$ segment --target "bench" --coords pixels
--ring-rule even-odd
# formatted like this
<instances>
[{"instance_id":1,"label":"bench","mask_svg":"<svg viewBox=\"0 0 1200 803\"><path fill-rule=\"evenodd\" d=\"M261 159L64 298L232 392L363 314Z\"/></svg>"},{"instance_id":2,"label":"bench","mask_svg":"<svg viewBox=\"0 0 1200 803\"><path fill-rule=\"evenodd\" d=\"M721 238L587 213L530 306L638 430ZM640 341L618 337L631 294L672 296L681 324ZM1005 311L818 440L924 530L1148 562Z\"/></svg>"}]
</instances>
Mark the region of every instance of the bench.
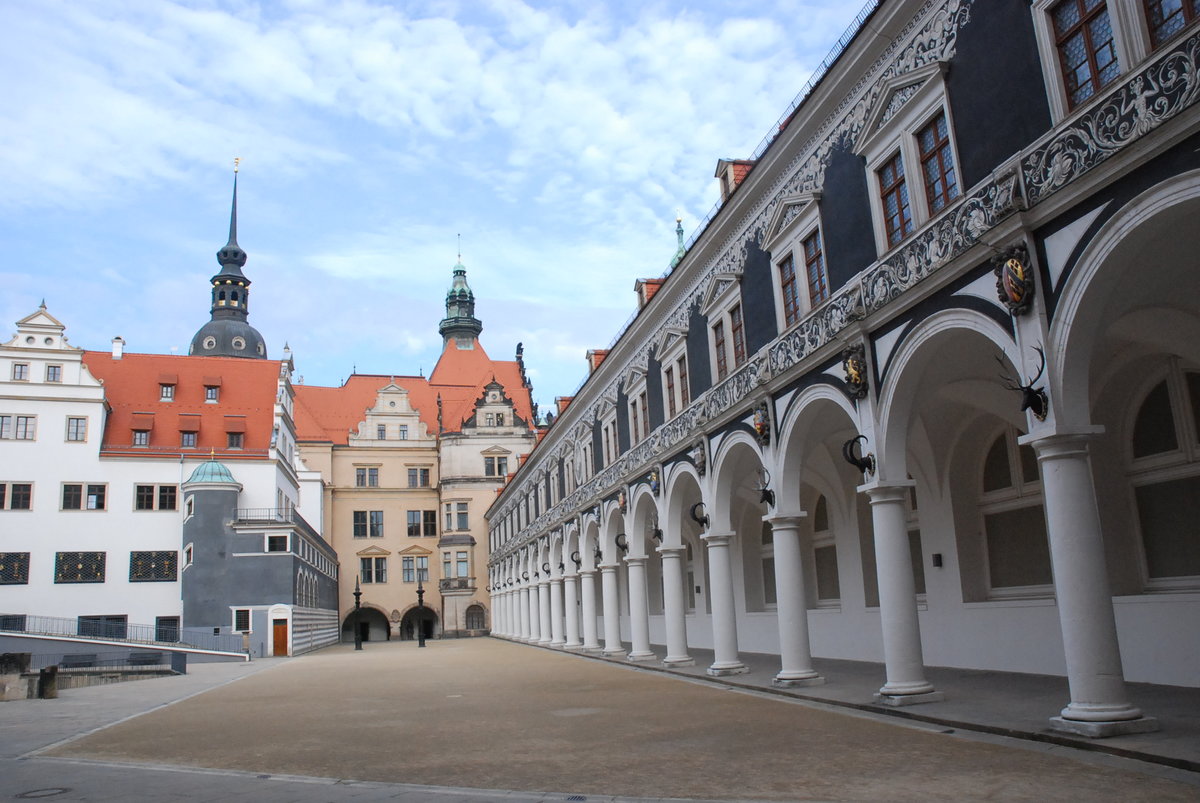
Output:
<instances>
[{"instance_id":1,"label":"bench","mask_svg":"<svg viewBox=\"0 0 1200 803\"><path fill-rule=\"evenodd\" d=\"M155 666L160 665L163 661L164 653L155 651L149 651L145 652L131 652L127 661L130 666Z\"/></svg>"},{"instance_id":2,"label":"bench","mask_svg":"<svg viewBox=\"0 0 1200 803\"><path fill-rule=\"evenodd\" d=\"M60 668L66 669L95 667L97 659L96 654L65 654L59 664Z\"/></svg>"}]
</instances>

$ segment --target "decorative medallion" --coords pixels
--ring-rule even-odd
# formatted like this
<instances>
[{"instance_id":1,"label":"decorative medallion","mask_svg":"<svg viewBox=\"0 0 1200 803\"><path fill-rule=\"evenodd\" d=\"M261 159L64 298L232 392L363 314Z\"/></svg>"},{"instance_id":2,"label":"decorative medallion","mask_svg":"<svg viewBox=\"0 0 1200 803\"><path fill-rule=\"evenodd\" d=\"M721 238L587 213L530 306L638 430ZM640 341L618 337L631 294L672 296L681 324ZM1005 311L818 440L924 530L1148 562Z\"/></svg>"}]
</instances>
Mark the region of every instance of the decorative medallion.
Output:
<instances>
[{"instance_id":1,"label":"decorative medallion","mask_svg":"<svg viewBox=\"0 0 1200 803\"><path fill-rule=\"evenodd\" d=\"M865 398L869 388L864 346L859 343L850 346L843 350L841 356L847 391L852 399L857 400Z\"/></svg>"},{"instance_id":2,"label":"decorative medallion","mask_svg":"<svg viewBox=\"0 0 1200 803\"><path fill-rule=\"evenodd\" d=\"M648 479L650 489L655 496L659 495L660 488L659 471L656 467L649 472Z\"/></svg>"},{"instance_id":3,"label":"decorative medallion","mask_svg":"<svg viewBox=\"0 0 1200 803\"><path fill-rule=\"evenodd\" d=\"M1028 252L1023 242L1003 250L992 260L996 279L996 286L999 299L1014 316L1021 315L1030 309L1035 290L1032 270L1029 263Z\"/></svg>"},{"instance_id":4,"label":"decorative medallion","mask_svg":"<svg viewBox=\"0 0 1200 803\"><path fill-rule=\"evenodd\" d=\"M625 513L627 510L627 497L626 493L623 488L618 495L618 506L621 513Z\"/></svg>"},{"instance_id":5,"label":"decorative medallion","mask_svg":"<svg viewBox=\"0 0 1200 803\"><path fill-rule=\"evenodd\" d=\"M766 446L770 443L771 437L771 429L769 409L766 401L762 401L754 408L753 415L753 427L756 438L761 446Z\"/></svg>"},{"instance_id":6,"label":"decorative medallion","mask_svg":"<svg viewBox=\"0 0 1200 803\"><path fill-rule=\"evenodd\" d=\"M703 477L706 473L706 452L704 440L702 439L693 446L690 454L694 465L699 476Z\"/></svg>"}]
</instances>

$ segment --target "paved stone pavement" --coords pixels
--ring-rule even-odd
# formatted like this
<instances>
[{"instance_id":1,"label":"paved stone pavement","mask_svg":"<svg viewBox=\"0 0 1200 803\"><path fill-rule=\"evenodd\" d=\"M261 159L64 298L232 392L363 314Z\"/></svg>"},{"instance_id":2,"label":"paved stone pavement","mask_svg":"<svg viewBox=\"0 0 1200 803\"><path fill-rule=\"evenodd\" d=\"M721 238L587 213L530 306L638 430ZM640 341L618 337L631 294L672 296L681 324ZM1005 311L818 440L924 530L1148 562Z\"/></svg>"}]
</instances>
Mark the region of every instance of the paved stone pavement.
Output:
<instances>
[{"instance_id":1,"label":"paved stone pavement","mask_svg":"<svg viewBox=\"0 0 1200 803\"><path fill-rule=\"evenodd\" d=\"M0 704L0 796L66 788L55 800L494 800L736 799L741 800L1199 800L1200 774L1059 747L964 733L925 723L911 723L656 673L490 639L432 642L422 651L410 643L368 644L361 654L342 646L300 658L193 667L188 676L68 691L58 700Z\"/></svg>"}]
</instances>

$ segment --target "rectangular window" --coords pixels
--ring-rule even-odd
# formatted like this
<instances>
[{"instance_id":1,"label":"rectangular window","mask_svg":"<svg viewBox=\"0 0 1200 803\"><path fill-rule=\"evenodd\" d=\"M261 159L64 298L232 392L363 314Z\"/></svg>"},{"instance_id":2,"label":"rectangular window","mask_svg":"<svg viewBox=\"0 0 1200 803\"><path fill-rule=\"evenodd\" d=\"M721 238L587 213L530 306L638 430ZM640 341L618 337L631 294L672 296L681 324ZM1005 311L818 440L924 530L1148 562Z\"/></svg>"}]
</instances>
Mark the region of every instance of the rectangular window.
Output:
<instances>
[{"instance_id":1,"label":"rectangular window","mask_svg":"<svg viewBox=\"0 0 1200 803\"><path fill-rule=\"evenodd\" d=\"M422 512L417 510L407 510L407 533L409 537L421 537L422 516Z\"/></svg>"},{"instance_id":2,"label":"rectangular window","mask_svg":"<svg viewBox=\"0 0 1200 803\"><path fill-rule=\"evenodd\" d=\"M410 488L421 487L429 487L430 483L430 470L426 468L410 468L408 471L408 484Z\"/></svg>"},{"instance_id":3,"label":"rectangular window","mask_svg":"<svg viewBox=\"0 0 1200 803\"><path fill-rule=\"evenodd\" d=\"M793 255L789 254L778 264L785 326L790 326L796 323L799 319L801 312L798 299L798 292Z\"/></svg>"},{"instance_id":4,"label":"rectangular window","mask_svg":"<svg viewBox=\"0 0 1200 803\"><path fill-rule=\"evenodd\" d=\"M456 506L456 530L465 530L469 529L468 512L468 502L458 502Z\"/></svg>"},{"instance_id":5,"label":"rectangular window","mask_svg":"<svg viewBox=\"0 0 1200 803\"><path fill-rule=\"evenodd\" d=\"M448 531L453 530L453 505L447 502L444 506L444 529Z\"/></svg>"},{"instance_id":6,"label":"rectangular window","mask_svg":"<svg viewBox=\"0 0 1200 803\"><path fill-rule=\"evenodd\" d=\"M197 432L185 432L181 432L181 448L195 448L197 444Z\"/></svg>"},{"instance_id":7,"label":"rectangular window","mask_svg":"<svg viewBox=\"0 0 1200 803\"><path fill-rule=\"evenodd\" d=\"M27 510L31 509L32 483L13 483L8 486L9 492L9 504L8 509L13 510ZM0 508L3 508L3 493L0 492ZM6 486L0 484L0 491Z\"/></svg>"},{"instance_id":8,"label":"rectangular window","mask_svg":"<svg viewBox=\"0 0 1200 803\"><path fill-rule=\"evenodd\" d=\"M147 430L133 430L133 436L132 445L138 447L147 447L149 444L149 440L150 432Z\"/></svg>"},{"instance_id":9,"label":"rectangular window","mask_svg":"<svg viewBox=\"0 0 1200 803\"><path fill-rule=\"evenodd\" d=\"M733 347L733 363L735 369L746 362L746 344L743 317L741 305L739 304L730 309L731 335Z\"/></svg>"},{"instance_id":10,"label":"rectangular window","mask_svg":"<svg viewBox=\"0 0 1200 803\"><path fill-rule=\"evenodd\" d=\"M375 583L387 583L387 561L386 557L377 557L374 559L375 567L374 565Z\"/></svg>"},{"instance_id":11,"label":"rectangular window","mask_svg":"<svg viewBox=\"0 0 1200 803\"><path fill-rule=\"evenodd\" d=\"M281 552L285 553L289 551L289 541L290 539L288 535L269 535L267 538L267 552Z\"/></svg>"},{"instance_id":12,"label":"rectangular window","mask_svg":"<svg viewBox=\"0 0 1200 803\"><path fill-rule=\"evenodd\" d=\"M82 509L82 494L83 486L79 484L64 484L62 487L62 509L67 510L78 510Z\"/></svg>"},{"instance_id":13,"label":"rectangular window","mask_svg":"<svg viewBox=\"0 0 1200 803\"><path fill-rule=\"evenodd\" d=\"M810 304L814 308L829 297L829 290L819 229L805 239L802 244L809 290Z\"/></svg>"},{"instance_id":14,"label":"rectangular window","mask_svg":"<svg viewBox=\"0 0 1200 803\"><path fill-rule=\"evenodd\" d=\"M82 442L86 441L87 433L87 417L67 417L67 429L66 440L69 442Z\"/></svg>"},{"instance_id":15,"label":"rectangular window","mask_svg":"<svg viewBox=\"0 0 1200 803\"><path fill-rule=\"evenodd\" d=\"M723 321L718 321L712 329L716 361L717 377L718 381L724 380L728 374L728 369L725 348L725 334Z\"/></svg>"},{"instance_id":16,"label":"rectangular window","mask_svg":"<svg viewBox=\"0 0 1200 803\"><path fill-rule=\"evenodd\" d=\"M673 367L668 366L664 372L664 379L666 391L666 397L668 414L668 418L674 418L677 412L675 393L675 373Z\"/></svg>"},{"instance_id":17,"label":"rectangular window","mask_svg":"<svg viewBox=\"0 0 1200 803\"><path fill-rule=\"evenodd\" d=\"M367 538L367 511L353 511L353 538Z\"/></svg>"},{"instance_id":18,"label":"rectangular window","mask_svg":"<svg viewBox=\"0 0 1200 803\"><path fill-rule=\"evenodd\" d=\"M878 170L881 198L884 209L884 220L888 247L896 245L912 231L913 226L908 193L901 154L898 152Z\"/></svg>"},{"instance_id":19,"label":"rectangular window","mask_svg":"<svg viewBox=\"0 0 1200 803\"><path fill-rule=\"evenodd\" d=\"M127 617L123 615L113 615L109 616L77 616L77 635L103 638L110 638L123 639L128 637L128 626ZM90 660L86 665L95 665ZM89 659L93 656L85 656Z\"/></svg>"},{"instance_id":20,"label":"rectangular window","mask_svg":"<svg viewBox=\"0 0 1200 803\"><path fill-rule=\"evenodd\" d=\"M1145 4L1153 47L1157 48L1190 22L1200 17L1200 0L1145 0Z\"/></svg>"},{"instance_id":21,"label":"rectangular window","mask_svg":"<svg viewBox=\"0 0 1200 803\"><path fill-rule=\"evenodd\" d=\"M379 469L375 467L370 467L367 471L367 483L368 487L378 487L379 483Z\"/></svg>"},{"instance_id":22,"label":"rectangular window","mask_svg":"<svg viewBox=\"0 0 1200 803\"><path fill-rule=\"evenodd\" d=\"M1120 72L1110 17L1105 0L1064 0L1051 9L1056 45L1064 78L1069 104L1072 108L1091 97L1101 88L1115 79Z\"/></svg>"},{"instance_id":23,"label":"rectangular window","mask_svg":"<svg viewBox=\"0 0 1200 803\"><path fill-rule=\"evenodd\" d=\"M377 427L377 440L386 440L386 425L380 423Z\"/></svg>"},{"instance_id":24,"label":"rectangular window","mask_svg":"<svg viewBox=\"0 0 1200 803\"><path fill-rule=\"evenodd\" d=\"M507 457L485 457L485 476L502 477L507 475Z\"/></svg>"},{"instance_id":25,"label":"rectangular window","mask_svg":"<svg viewBox=\"0 0 1200 803\"><path fill-rule=\"evenodd\" d=\"M407 425L399 425L399 440L408 440L408 429Z\"/></svg>"},{"instance_id":26,"label":"rectangular window","mask_svg":"<svg viewBox=\"0 0 1200 803\"><path fill-rule=\"evenodd\" d=\"M62 365L46 365L45 380L48 383L61 383L62 379Z\"/></svg>"},{"instance_id":27,"label":"rectangular window","mask_svg":"<svg viewBox=\"0 0 1200 803\"><path fill-rule=\"evenodd\" d=\"M927 126L918 132L917 137L927 198L931 213L938 212L959 195L959 192L945 113L941 111Z\"/></svg>"},{"instance_id":28,"label":"rectangular window","mask_svg":"<svg viewBox=\"0 0 1200 803\"><path fill-rule=\"evenodd\" d=\"M679 377L680 391L681 409L687 408L690 403L688 376L686 357L678 359L677 365Z\"/></svg>"},{"instance_id":29,"label":"rectangular window","mask_svg":"<svg viewBox=\"0 0 1200 803\"><path fill-rule=\"evenodd\" d=\"M355 483L356 487L366 487L366 468L355 468Z\"/></svg>"},{"instance_id":30,"label":"rectangular window","mask_svg":"<svg viewBox=\"0 0 1200 803\"><path fill-rule=\"evenodd\" d=\"M422 582L429 582L428 556L416 556L416 567L418 579Z\"/></svg>"},{"instance_id":31,"label":"rectangular window","mask_svg":"<svg viewBox=\"0 0 1200 803\"><path fill-rule=\"evenodd\" d=\"M985 514L984 518L990 583L993 589L1032 586L1048 586L1053 582L1044 513L1041 504L1002 512Z\"/></svg>"},{"instance_id":32,"label":"rectangular window","mask_svg":"<svg viewBox=\"0 0 1200 803\"><path fill-rule=\"evenodd\" d=\"M34 440L36 436L36 416L15 416L14 438L20 440Z\"/></svg>"},{"instance_id":33,"label":"rectangular window","mask_svg":"<svg viewBox=\"0 0 1200 803\"><path fill-rule=\"evenodd\" d=\"M463 578L468 577L468 553L465 551L458 551L456 554L456 577Z\"/></svg>"},{"instance_id":34,"label":"rectangular window","mask_svg":"<svg viewBox=\"0 0 1200 803\"><path fill-rule=\"evenodd\" d=\"M436 510L425 510L423 513L423 532L424 536L437 536Z\"/></svg>"},{"instance_id":35,"label":"rectangular window","mask_svg":"<svg viewBox=\"0 0 1200 803\"><path fill-rule=\"evenodd\" d=\"M234 613L234 630L237 632L250 632L251 628L250 619L250 609L236 609Z\"/></svg>"},{"instance_id":36,"label":"rectangular window","mask_svg":"<svg viewBox=\"0 0 1200 803\"><path fill-rule=\"evenodd\" d=\"M833 543L823 546L819 546L814 549L814 567L816 578L816 596L819 601L835 601L840 599L840 584L839 579L836 547Z\"/></svg>"},{"instance_id":37,"label":"rectangular window","mask_svg":"<svg viewBox=\"0 0 1200 803\"><path fill-rule=\"evenodd\" d=\"M177 504L177 486L173 485L161 485L158 490L158 510L176 510Z\"/></svg>"},{"instance_id":38,"label":"rectangular window","mask_svg":"<svg viewBox=\"0 0 1200 803\"><path fill-rule=\"evenodd\" d=\"M229 432L227 435L227 449L239 449L243 448L243 441L244 443L243 433L237 432Z\"/></svg>"},{"instance_id":39,"label":"rectangular window","mask_svg":"<svg viewBox=\"0 0 1200 803\"><path fill-rule=\"evenodd\" d=\"M175 396L175 386L171 384L160 384L160 401L172 401Z\"/></svg>"},{"instance_id":40,"label":"rectangular window","mask_svg":"<svg viewBox=\"0 0 1200 803\"><path fill-rule=\"evenodd\" d=\"M12 379L15 381L29 381L29 364L25 363L14 363L12 367Z\"/></svg>"},{"instance_id":41,"label":"rectangular window","mask_svg":"<svg viewBox=\"0 0 1200 803\"><path fill-rule=\"evenodd\" d=\"M13 436L13 416L9 415L0 416L0 439L11 439Z\"/></svg>"},{"instance_id":42,"label":"rectangular window","mask_svg":"<svg viewBox=\"0 0 1200 803\"><path fill-rule=\"evenodd\" d=\"M369 511L369 536L373 538L383 537L383 511L379 510Z\"/></svg>"},{"instance_id":43,"label":"rectangular window","mask_svg":"<svg viewBox=\"0 0 1200 803\"><path fill-rule=\"evenodd\" d=\"M641 430L642 438L646 437L649 433L648 401L646 391L642 391L639 397L640 410Z\"/></svg>"},{"instance_id":44,"label":"rectangular window","mask_svg":"<svg viewBox=\"0 0 1200 803\"><path fill-rule=\"evenodd\" d=\"M174 551L135 551L130 553L129 582L171 582L177 580L178 554Z\"/></svg>"},{"instance_id":45,"label":"rectangular window","mask_svg":"<svg viewBox=\"0 0 1200 803\"><path fill-rule=\"evenodd\" d=\"M215 403L219 401L219 387L209 385L205 387L205 403Z\"/></svg>"},{"instance_id":46,"label":"rectangular window","mask_svg":"<svg viewBox=\"0 0 1200 803\"><path fill-rule=\"evenodd\" d=\"M155 640L159 642L177 642L179 639L180 623L180 617L156 617L155 624Z\"/></svg>"},{"instance_id":47,"label":"rectangular window","mask_svg":"<svg viewBox=\"0 0 1200 803\"><path fill-rule=\"evenodd\" d=\"M56 552L54 582L59 584L72 583L102 583L105 579L106 552Z\"/></svg>"},{"instance_id":48,"label":"rectangular window","mask_svg":"<svg viewBox=\"0 0 1200 803\"><path fill-rule=\"evenodd\" d=\"M101 484L92 484L87 486L87 491L86 506L88 510L104 510L105 506L106 486Z\"/></svg>"},{"instance_id":49,"label":"rectangular window","mask_svg":"<svg viewBox=\"0 0 1200 803\"><path fill-rule=\"evenodd\" d=\"M1 552L0 557L0 585L13 584L29 584L29 570L30 552Z\"/></svg>"},{"instance_id":50,"label":"rectangular window","mask_svg":"<svg viewBox=\"0 0 1200 803\"><path fill-rule=\"evenodd\" d=\"M630 403L630 426L633 444L638 443L641 439L639 429L640 417L638 413L638 403L636 399Z\"/></svg>"},{"instance_id":51,"label":"rectangular window","mask_svg":"<svg viewBox=\"0 0 1200 803\"><path fill-rule=\"evenodd\" d=\"M448 550L443 553L442 577L447 578L453 577L452 570L451 554Z\"/></svg>"},{"instance_id":52,"label":"rectangular window","mask_svg":"<svg viewBox=\"0 0 1200 803\"><path fill-rule=\"evenodd\" d=\"M135 510L154 510L155 487L152 485L137 485L135 488Z\"/></svg>"},{"instance_id":53,"label":"rectangular window","mask_svg":"<svg viewBox=\"0 0 1200 803\"><path fill-rule=\"evenodd\" d=\"M374 565L373 558L368 557L360 558L360 576L362 584L369 584L374 583Z\"/></svg>"},{"instance_id":54,"label":"rectangular window","mask_svg":"<svg viewBox=\"0 0 1200 803\"><path fill-rule=\"evenodd\" d=\"M415 582L414 559L412 556L402 556L402 582L409 583Z\"/></svg>"}]
</instances>

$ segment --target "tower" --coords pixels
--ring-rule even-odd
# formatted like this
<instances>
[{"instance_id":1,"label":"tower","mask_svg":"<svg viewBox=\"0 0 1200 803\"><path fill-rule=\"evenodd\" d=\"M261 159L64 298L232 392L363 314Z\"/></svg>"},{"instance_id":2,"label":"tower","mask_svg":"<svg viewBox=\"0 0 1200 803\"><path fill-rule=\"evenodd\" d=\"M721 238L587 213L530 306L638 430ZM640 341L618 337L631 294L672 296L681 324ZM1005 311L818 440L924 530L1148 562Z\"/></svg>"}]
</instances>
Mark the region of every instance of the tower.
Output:
<instances>
[{"instance_id":1,"label":"tower","mask_svg":"<svg viewBox=\"0 0 1200 803\"><path fill-rule=\"evenodd\" d=\"M467 283L466 270L461 260L454 266L452 285L446 295L446 317L442 319L439 325L439 332L443 337L445 346L453 339L460 349L471 349L482 330L482 322L474 316L474 295Z\"/></svg>"},{"instance_id":2,"label":"tower","mask_svg":"<svg viewBox=\"0 0 1200 803\"><path fill-rule=\"evenodd\" d=\"M267 355L264 341L260 333L247 322L249 286L251 282L241 271L248 258L237 242L237 160L235 160L233 195L228 242L216 253L221 269L211 280L211 317L192 338L188 354L265 359Z\"/></svg>"}]
</instances>

